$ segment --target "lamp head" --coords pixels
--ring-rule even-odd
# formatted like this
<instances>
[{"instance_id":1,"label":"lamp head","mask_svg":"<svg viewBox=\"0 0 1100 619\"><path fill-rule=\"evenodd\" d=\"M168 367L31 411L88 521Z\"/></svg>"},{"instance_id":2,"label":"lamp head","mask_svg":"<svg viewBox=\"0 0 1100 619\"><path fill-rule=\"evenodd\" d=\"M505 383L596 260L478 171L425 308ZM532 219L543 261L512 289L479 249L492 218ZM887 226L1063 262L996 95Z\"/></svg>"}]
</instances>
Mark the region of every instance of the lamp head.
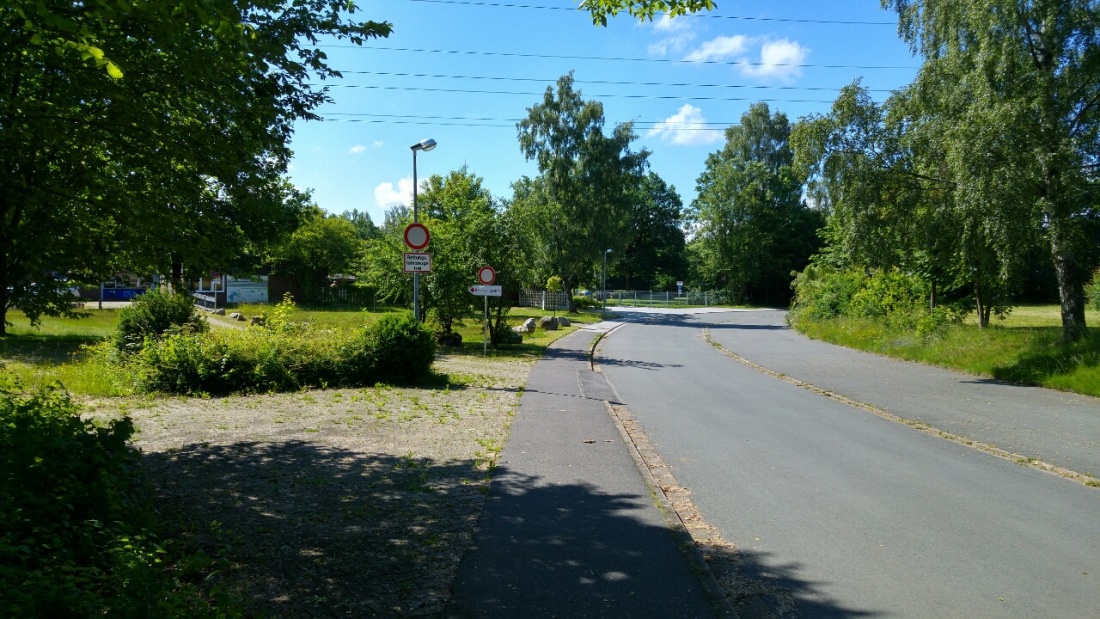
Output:
<instances>
[{"instance_id":1,"label":"lamp head","mask_svg":"<svg viewBox=\"0 0 1100 619\"><path fill-rule=\"evenodd\" d=\"M605 254L610 253L612 253L612 249L610 248L608 249L606 249Z\"/></svg>"},{"instance_id":2,"label":"lamp head","mask_svg":"<svg viewBox=\"0 0 1100 619\"><path fill-rule=\"evenodd\" d=\"M413 151L423 151L425 152L433 150L437 146L437 142L433 139L427 138L415 144L410 147Z\"/></svg>"}]
</instances>

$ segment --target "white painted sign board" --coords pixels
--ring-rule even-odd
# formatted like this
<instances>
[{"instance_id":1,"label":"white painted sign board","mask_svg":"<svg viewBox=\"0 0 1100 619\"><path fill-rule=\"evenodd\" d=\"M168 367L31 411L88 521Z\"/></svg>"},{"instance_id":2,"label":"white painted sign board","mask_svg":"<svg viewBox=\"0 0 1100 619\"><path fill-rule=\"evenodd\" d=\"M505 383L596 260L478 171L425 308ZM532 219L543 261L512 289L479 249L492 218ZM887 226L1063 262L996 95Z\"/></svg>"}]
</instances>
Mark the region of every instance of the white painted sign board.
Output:
<instances>
[{"instance_id":1,"label":"white painted sign board","mask_svg":"<svg viewBox=\"0 0 1100 619\"><path fill-rule=\"evenodd\" d=\"M475 296L492 296L497 297L502 296L502 286L498 285L475 285L469 287L469 292Z\"/></svg>"},{"instance_id":2,"label":"white painted sign board","mask_svg":"<svg viewBox=\"0 0 1100 619\"><path fill-rule=\"evenodd\" d=\"M431 273L431 254L427 253L414 253L406 252L404 255L404 272L409 273Z\"/></svg>"}]
</instances>

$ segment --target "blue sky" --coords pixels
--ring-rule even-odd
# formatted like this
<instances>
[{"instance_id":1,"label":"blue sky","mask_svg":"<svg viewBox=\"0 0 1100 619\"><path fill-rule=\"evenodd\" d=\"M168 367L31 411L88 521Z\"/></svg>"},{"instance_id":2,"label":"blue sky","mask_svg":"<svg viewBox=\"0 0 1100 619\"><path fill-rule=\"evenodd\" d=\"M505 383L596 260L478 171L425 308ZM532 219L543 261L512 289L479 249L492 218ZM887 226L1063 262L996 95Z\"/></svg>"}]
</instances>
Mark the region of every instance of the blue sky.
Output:
<instances>
[{"instance_id":1,"label":"blue sky","mask_svg":"<svg viewBox=\"0 0 1100 619\"><path fill-rule=\"evenodd\" d=\"M708 154L721 148L724 128L735 123L754 101L764 101L794 121L808 114L826 112L841 87L860 77L879 101L912 80L919 63L897 36L895 15L881 9L878 0L813 1L809 0L720 0L718 9L709 13L641 23L623 14L599 28L569 0L365 0L356 16L393 23L393 35L358 47L347 44L325 44L331 66L345 73L343 79L328 82L333 103L320 108L321 122L300 122L296 127L290 176L296 186L312 190L315 203L333 214L358 208L379 224L387 207L412 201L412 144L429 137L438 141L437 149L417 156L419 179L467 166L496 197L510 197L512 182L538 171L520 152L515 124L556 80L571 69L583 98L602 102L607 124L634 121L638 138L633 147L651 150L650 168L677 189L687 206L695 197L695 184Z\"/></svg>"}]
</instances>

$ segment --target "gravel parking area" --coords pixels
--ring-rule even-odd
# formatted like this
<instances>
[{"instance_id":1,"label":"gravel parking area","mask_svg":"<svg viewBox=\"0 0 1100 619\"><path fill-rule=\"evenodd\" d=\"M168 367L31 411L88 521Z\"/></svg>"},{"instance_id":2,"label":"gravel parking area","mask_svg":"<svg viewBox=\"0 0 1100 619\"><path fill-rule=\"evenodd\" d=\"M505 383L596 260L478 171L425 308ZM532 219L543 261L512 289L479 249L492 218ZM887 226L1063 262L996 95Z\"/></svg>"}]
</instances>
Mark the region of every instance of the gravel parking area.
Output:
<instances>
[{"instance_id":1,"label":"gravel parking area","mask_svg":"<svg viewBox=\"0 0 1100 619\"><path fill-rule=\"evenodd\" d=\"M250 601L257 613L281 617L371 616L388 617L429 617L441 613L457 563L469 544L488 491L488 471L499 455L533 361L462 356L440 358L433 368L448 378L436 388L386 387L303 391L299 393L213 399L180 398L92 402L87 410L98 417L131 416L139 429L134 444L141 449L165 519L189 545L226 557L227 566L214 578Z\"/></svg>"}]
</instances>

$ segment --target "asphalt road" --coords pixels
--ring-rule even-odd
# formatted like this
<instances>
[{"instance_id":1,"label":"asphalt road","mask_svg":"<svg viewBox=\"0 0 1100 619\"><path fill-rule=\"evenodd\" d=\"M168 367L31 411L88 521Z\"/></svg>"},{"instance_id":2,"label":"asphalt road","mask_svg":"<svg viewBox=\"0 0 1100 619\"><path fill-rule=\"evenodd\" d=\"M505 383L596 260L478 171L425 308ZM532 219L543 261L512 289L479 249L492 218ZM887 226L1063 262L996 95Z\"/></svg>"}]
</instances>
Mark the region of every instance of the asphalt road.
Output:
<instances>
[{"instance_id":1,"label":"asphalt road","mask_svg":"<svg viewBox=\"0 0 1100 619\"><path fill-rule=\"evenodd\" d=\"M1100 491L887 420L759 372L730 358L704 340L701 329L708 326L715 340L749 359L781 350L789 375L828 351L782 327L774 313L732 312L694 315L625 314L628 323L603 340L598 355L603 372L707 520L740 550L743 578L755 581L773 610L803 617L889 616L894 617L1100 617ZM856 385L881 407L899 400L929 420L965 419L968 388L973 395L988 384L953 378L957 391L928 398L936 370L908 363L886 383L872 368L889 365L883 358L848 353L834 355L818 369ZM1100 406L1090 422L1087 413L1096 400L1073 399L1057 410L1090 437L1100 423ZM1001 393L1004 411L1015 401L1021 416L1029 410L1027 391ZM1074 450L1087 466L1091 448L1086 440ZM1058 437L1038 449L1058 451ZM1045 403L1051 392L1030 390ZM964 411L953 417L945 409Z\"/></svg>"}]
</instances>

